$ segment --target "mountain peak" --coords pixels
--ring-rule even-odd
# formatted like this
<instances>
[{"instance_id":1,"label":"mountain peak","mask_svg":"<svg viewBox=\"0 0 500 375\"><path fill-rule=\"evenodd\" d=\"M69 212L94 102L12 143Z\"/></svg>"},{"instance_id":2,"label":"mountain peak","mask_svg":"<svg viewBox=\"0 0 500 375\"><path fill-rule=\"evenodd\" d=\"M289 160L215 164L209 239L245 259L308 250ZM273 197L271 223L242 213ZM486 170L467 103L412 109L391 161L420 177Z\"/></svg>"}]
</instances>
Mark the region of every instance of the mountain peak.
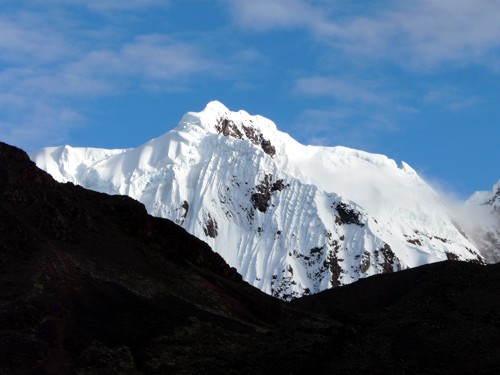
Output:
<instances>
[{"instance_id":1,"label":"mountain peak","mask_svg":"<svg viewBox=\"0 0 500 375\"><path fill-rule=\"evenodd\" d=\"M99 194L71 184L59 184L34 166L25 153L0 142L0 301L1 305L0 336L1 340L0 373L69 374L87 373L172 374L199 373L224 374L228 372L288 374L294 373L466 373L487 374L498 373L500 361L496 351L498 340L500 265L481 266L459 262L442 262L392 274L380 275L286 304L262 293L241 281L241 277L204 243L170 221L147 216L144 206L127 197ZM340 231L344 226L351 253L356 253L356 236L372 224L357 212L362 209L340 201L336 206ZM327 265L339 276L344 270L341 251L326 259L321 256L330 250L315 246L305 254L297 247L289 249L316 274ZM287 200L300 192L274 176L268 176L257 191L264 196L268 193ZM386 272L401 264L387 244L378 248L378 258L363 257L363 269L370 269L369 261L378 260ZM278 275L269 281L284 294L287 280L291 286L298 283L302 267L288 264L287 275ZM255 256L255 269L264 264L270 268L281 261L278 247L267 253L263 247L259 253L245 252L246 257ZM296 236L317 235L314 216L310 214L303 231L293 229ZM224 229L217 212L211 207L210 236ZM189 216L198 209L196 199L179 207ZM266 243L267 227L257 231L259 240ZM274 242L284 241L287 234L284 226ZM270 206L267 213L253 213L273 220ZM299 212L307 210L305 203L292 208ZM215 198L207 191L210 202ZM221 181L209 180L218 186ZM293 219L286 222L293 228Z\"/></svg>"},{"instance_id":2,"label":"mountain peak","mask_svg":"<svg viewBox=\"0 0 500 375\"><path fill-rule=\"evenodd\" d=\"M270 120L259 115L253 116L242 110L235 112L229 110L225 105L218 101L210 101L202 111L198 112L189 112L185 114L176 129L181 131L203 135L213 134L217 134L239 140L245 140L256 146L272 157L276 154L276 148L272 143L271 139L277 140L281 137L274 123Z\"/></svg>"},{"instance_id":3,"label":"mountain peak","mask_svg":"<svg viewBox=\"0 0 500 375\"><path fill-rule=\"evenodd\" d=\"M229 110L225 105L218 101L215 100L208 103L202 111L198 112L187 112L179 124L181 125L185 123L196 123L203 127L214 131L215 125L225 120L231 121L240 128L242 125L251 126L258 129L263 132L268 131L277 132L276 125L270 120L259 115L251 115L247 112L243 110L233 111Z\"/></svg>"},{"instance_id":4,"label":"mountain peak","mask_svg":"<svg viewBox=\"0 0 500 375\"><path fill-rule=\"evenodd\" d=\"M229 112L229 109L221 102L217 100L213 100L208 103L207 104L202 112L208 112L225 113Z\"/></svg>"},{"instance_id":5,"label":"mountain peak","mask_svg":"<svg viewBox=\"0 0 500 375\"><path fill-rule=\"evenodd\" d=\"M60 158L58 150L42 151L32 154L34 160L60 181L71 181L89 188L112 194L126 194L144 203L149 213L172 220L209 244L251 284L276 297L288 299L353 282L360 278L379 273L390 272L447 259L456 259L482 262L482 257L455 225L439 196L405 163L400 167L390 158L344 147L322 147L302 145L278 130L273 122L261 116L253 116L244 111L232 112L219 102L213 100L200 112L187 112L175 129L135 149L110 152L72 149L73 158Z\"/></svg>"}]
</instances>

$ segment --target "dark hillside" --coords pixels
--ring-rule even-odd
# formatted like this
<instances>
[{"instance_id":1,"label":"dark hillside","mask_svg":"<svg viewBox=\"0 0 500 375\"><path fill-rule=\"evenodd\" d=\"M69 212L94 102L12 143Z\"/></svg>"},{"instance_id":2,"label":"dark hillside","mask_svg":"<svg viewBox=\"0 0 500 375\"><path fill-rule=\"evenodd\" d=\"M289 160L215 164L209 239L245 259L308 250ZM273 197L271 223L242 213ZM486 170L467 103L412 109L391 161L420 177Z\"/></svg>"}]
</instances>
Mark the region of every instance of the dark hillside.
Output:
<instances>
[{"instance_id":1,"label":"dark hillside","mask_svg":"<svg viewBox=\"0 0 500 375\"><path fill-rule=\"evenodd\" d=\"M21 150L0 143L0 373L108 373L198 373L256 370L276 367L281 370L296 368L297 362L306 359L300 353L287 364L275 360L283 355L277 350L280 327L286 328L289 320L297 318L284 303L264 294L241 280L241 276L204 243L170 221L149 216L143 205L127 197L98 194L70 184L60 184L38 169Z\"/></svg>"},{"instance_id":2,"label":"dark hillside","mask_svg":"<svg viewBox=\"0 0 500 375\"><path fill-rule=\"evenodd\" d=\"M500 368L500 271L499 266L481 266L468 263L446 262L366 279L352 285L331 290L287 304L264 294L241 280L240 275L206 245L170 221L149 216L143 205L123 196L110 196L89 191L71 184L59 184L35 166L22 150L0 143L0 374L291 374L314 373L473 373L497 373Z\"/></svg>"},{"instance_id":3,"label":"dark hillside","mask_svg":"<svg viewBox=\"0 0 500 375\"><path fill-rule=\"evenodd\" d=\"M493 369L500 369L500 357L496 349L500 343L500 264L485 266L465 262L447 261L389 274L374 276L344 287L333 289L294 301L293 306L325 314L331 319L337 319L350 327L349 344L343 347L332 356L331 368L339 370L365 370L369 372L371 368L392 369L420 369L426 373L458 373L467 374L488 373Z\"/></svg>"}]
</instances>

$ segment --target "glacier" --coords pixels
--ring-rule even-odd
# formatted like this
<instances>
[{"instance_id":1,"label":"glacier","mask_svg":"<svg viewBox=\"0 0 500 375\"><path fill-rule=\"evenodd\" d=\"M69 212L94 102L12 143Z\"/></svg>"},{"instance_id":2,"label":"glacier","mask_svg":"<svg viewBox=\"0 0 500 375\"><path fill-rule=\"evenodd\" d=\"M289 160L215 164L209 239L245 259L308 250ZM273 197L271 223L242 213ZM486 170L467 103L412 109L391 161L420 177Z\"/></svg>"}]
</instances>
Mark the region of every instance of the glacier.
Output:
<instances>
[{"instance_id":1,"label":"glacier","mask_svg":"<svg viewBox=\"0 0 500 375\"><path fill-rule=\"evenodd\" d=\"M150 214L170 219L206 242L240 273L247 282L276 297L287 300L353 282L367 276L400 270L447 259L484 263L484 259L455 221L443 199L405 162L399 164L385 156L342 147L303 146L287 134L278 130L271 120L242 111L233 112L217 101L212 101L200 112L189 112L183 116L177 127L137 148L113 150L65 146L44 148L29 154L33 161L60 182L69 182L104 193L127 195L143 203Z\"/></svg>"}]
</instances>

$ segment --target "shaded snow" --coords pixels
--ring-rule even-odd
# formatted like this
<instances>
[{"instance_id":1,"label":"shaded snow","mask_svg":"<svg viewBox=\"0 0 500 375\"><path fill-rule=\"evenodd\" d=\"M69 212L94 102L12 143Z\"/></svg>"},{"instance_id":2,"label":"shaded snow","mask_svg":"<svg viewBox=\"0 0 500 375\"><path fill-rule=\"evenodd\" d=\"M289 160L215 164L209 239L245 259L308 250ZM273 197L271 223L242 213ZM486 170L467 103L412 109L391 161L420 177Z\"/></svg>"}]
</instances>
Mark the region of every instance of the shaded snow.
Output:
<instances>
[{"instance_id":1,"label":"shaded snow","mask_svg":"<svg viewBox=\"0 0 500 375\"><path fill-rule=\"evenodd\" d=\"M500 262L500 180L493 186L491 191L482 191L474 193L468 200L465 205L459 209L461 223L470 235L472 242L478 247L488 263L496 263Z\"/></svg>"}]
</instances>

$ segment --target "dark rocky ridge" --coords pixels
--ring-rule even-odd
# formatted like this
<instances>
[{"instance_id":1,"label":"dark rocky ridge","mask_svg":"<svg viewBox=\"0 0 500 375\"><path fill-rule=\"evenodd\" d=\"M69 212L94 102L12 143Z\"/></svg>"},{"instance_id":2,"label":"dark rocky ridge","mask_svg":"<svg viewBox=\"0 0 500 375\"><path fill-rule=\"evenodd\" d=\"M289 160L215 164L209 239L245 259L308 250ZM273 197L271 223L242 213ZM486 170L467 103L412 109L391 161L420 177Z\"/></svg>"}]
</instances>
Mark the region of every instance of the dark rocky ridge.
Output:
<instances>
[{"instance_id":1,"label":"dark rocky ridge","mask_svg":"<svg viewBox=\"0 0 500 375\"><path fill-rule=\"evenodd\" d=\"M255 192L251 194L250 200L254 208L259 210L261 212L265 213L270 206L269 202L271 199L272 193L277 191L279 192L288 187L286 186L283 179L279 179L272 183L273 178L272 174L265 174L264 178L255 188Z\"/></svg>"},{"instance_id":2,"label":"dark rocky ridge","mask_svg":"<svg viewBox=\"0 0 500 375\"><path fill-rule=\"evenodd\" d=\"M336 221L337 225L348 224L354 224L362 227L365 225L361 221L361 214L350 208L347 204L343 203L338 203L335 208L338 214L336 217Z\"/></svg>"},{"instance_id":3,"label":"dark rocky ridge","mask_svg":"<svg viewBox=\"0 0 500 375\"><path fill-rule=\"evenodd\" d=\"M181 374L204 373L264 374L335 373L447 374L496 373L500 370L497 346L500 341L500 265L485 266L451 261L369 278L287 304L264 294L241 281L241 277L204 243L169 221L148 216L142 205L127 197L98 194L70 184L58 184L47 174L37 169L23 151L0 143L0 374L25 373L49 374L84 373L115 374Z\"/></svg>"},{"instance_id":4,"label":"dark rocky ridge","mask_svg":"<svg viewBox=\"0 0 500 375\"><path fill-rule=\"evenodd\" d=\"M242 124L236 124L231 120L225 117L219 118L215 127L218 133L238 139L247 139L253 144L261 147L264 152L272 157L276 154L276 150L271 141L264 138L263 134L259 133L261 132L255 128L252 123Z\"/></svg>"}]
</instances>

